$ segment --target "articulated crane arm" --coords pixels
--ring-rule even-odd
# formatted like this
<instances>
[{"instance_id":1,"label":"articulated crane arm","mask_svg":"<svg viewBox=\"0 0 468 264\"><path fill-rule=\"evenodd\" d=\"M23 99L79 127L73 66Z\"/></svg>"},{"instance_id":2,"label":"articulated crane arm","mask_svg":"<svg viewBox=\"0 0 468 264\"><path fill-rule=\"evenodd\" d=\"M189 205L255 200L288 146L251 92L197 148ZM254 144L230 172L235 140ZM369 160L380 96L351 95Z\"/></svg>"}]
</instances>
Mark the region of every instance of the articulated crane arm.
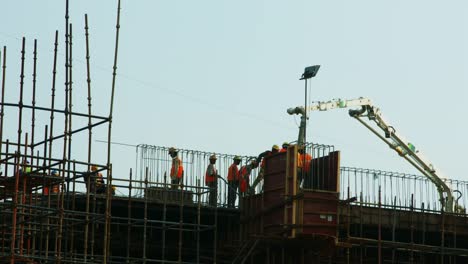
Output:
<instances>
[{"instance_id":1,"label":"articulated crane arm","mask_svg":"<svg viewBox=\"0 0 468 264\"><path fill-rule=\"evenodd\" d=\"M364 98L345 100L337 99L332 101L316 103L307 108L311 111L326 111L339 108L358 107L362 109L349 110L349 115L357 120L398 153L402 157L406 160L436 185L439 195L439 199L443 209L447 212L454 212L454 200L451 189L444 181L445 177L442 177L441 173L437 171L430 161L425 158L422 153L415 149L414 145L407 141L397 133L395 128L385 121L379 109L371 104L371 100ZM303 112L293 110L304 110L303 107L287 109L289 114L303 114ZM369 124L372 120L381 131L379 131Z\"/></svg>"}]
</instances>

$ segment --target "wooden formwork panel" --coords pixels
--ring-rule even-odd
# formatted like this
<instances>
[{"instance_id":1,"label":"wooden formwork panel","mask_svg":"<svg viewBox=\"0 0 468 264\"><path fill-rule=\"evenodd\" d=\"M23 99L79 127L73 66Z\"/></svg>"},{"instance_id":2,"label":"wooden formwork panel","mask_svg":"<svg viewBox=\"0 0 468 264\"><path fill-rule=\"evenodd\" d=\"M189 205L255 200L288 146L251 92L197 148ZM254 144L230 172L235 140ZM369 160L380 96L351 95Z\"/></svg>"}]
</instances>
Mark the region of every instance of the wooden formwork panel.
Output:
<instances>
[{"instance_id":1,"label":"wooden formwork panel","mask_svg":"<svg viewBox=\"0 0 468 264\"><path fill-rule=\"evenodd\" d=\"M267 157L264 179L264 193L257 195L244 197L242 211L246 236L257 234L272 237L286 237L290 238L322 236L335 238L337 236L338 210L339 193L335 191L339 188L339 152L332 152L327 156L312 160L312 176L321 177L325 190L311 189L301 189L297 182L297 147L293 146L285 153L279 153Z\"/></svg>"}]
</instances>

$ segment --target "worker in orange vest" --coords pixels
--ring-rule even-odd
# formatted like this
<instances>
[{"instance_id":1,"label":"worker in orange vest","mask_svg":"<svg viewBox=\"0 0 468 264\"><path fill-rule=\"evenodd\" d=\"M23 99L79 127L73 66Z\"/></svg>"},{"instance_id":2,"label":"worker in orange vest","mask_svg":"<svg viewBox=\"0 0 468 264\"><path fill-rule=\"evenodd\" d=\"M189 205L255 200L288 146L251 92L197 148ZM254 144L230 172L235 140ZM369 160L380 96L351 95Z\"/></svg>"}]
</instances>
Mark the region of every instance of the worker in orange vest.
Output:
<instances>
[{"instance_id":1,"label":"worker in orange vest","mask_svg":"<svg viewBox=\"0 0 468 264\"><path fill-rule=\"evenodd\" d=\"M268 151L268 150L260 154L257 159L257 162L261 159L260 169L259 173L257 177L254 181L251 187L251 192L254 193L254 191L255 187L259 184L262 179L263 181L265 171L266 163L266 157L277 153L279 152L279 146L277 145L273 145L271 151Z\"/></svg>"},{"instance_id":2,"label":"worker in orange vest","mask_svg":"<svg viewBox=\"0 0 468 264\"><path fill-rule=\"evenodd\" d=\"M300 146L298 149L298 160L297 162L298 166L298 170L297 174L298 176L298 184L300 185L302 180L304 180L304 188L310 188L312 187L310 183L311 183L311 166L312 156L306 152L305 151L304 146Z\"/></svg>"},{"instance_id":3,"label":"worker in orange vest","mask_svg":"<svg viewBox=\"0 0 468 264\"><path fill-rule=\"evenodd\" d=\"M52 186L52 193L56 194L60 192L60 185L58 184L56 184ZM56 177L60 177L60 176L57 170L52 170L51 175L52 176ZM53 181L58 181L58 179L53 179Z\"/></svg>"},{"instance_id":4,"label":"worker in orange vest","mask_svg":"<svg viewBox=\"0 0 468 264\"><path fill-rule=\"evenodd\" d=\"M170 156L172 157L172 161L170 174L171 182L171 188L173 189L177 189L178 187L182 182L183 175L184 173L184 169L182 164L182 160L178 157L178 150L173 147L170 147L168 151Z\"/></svg>"},{"instance_id":5,"label":"worker in orange vest","mask_svg":"<svg viewBox=\"0 0 468 264\"><path fill-rule=\"evenodd\" d=\"M289 148L289 144L288 142L284 142L282 145L282 147L279 151L280 153L287 152L288 146Z\"/></svg>"},{"instance_id":6,"label":"worker in orange vest","mask_svg":"<svg viewBox=\"0 0 468 264\"><path fill-rule=\"evenodd\" d=\"M205 185L210 188L209 189L209 203L212 207L217 205L217 181L218 173L216 168L215 165L217 159L215 154L214 154L209 157L209 164L206 171L205 178Z\"/></svg>"},{"instance_id":7,"label":"worker in orange vest","mask_svg":"<svg viewBox=\"0 0 468 264\"><path fill-rule=\"evenodd\" d=\"M243 165L239 171L239 188L241 196L245 195L250 188L249 187L250 173L251 175L252 170L258 167L258 162L256 159L252 159L248 165Z\"/></svg>"},{"instance_id":8,"label":"worker in orange vest","mask_svg":"<svg viewBox=\"0 0 468 264\"><path fill-rule=\"evenodd\" d=\"M235 156L233 160L234 160L228 170L228 174L227 178L228 182L228 207L230 208L234 208L235 203L236 199L236 195L239 184L239 170L238 165L240 164L241 160L240 156Z\"/></svg>"}]
</instances>

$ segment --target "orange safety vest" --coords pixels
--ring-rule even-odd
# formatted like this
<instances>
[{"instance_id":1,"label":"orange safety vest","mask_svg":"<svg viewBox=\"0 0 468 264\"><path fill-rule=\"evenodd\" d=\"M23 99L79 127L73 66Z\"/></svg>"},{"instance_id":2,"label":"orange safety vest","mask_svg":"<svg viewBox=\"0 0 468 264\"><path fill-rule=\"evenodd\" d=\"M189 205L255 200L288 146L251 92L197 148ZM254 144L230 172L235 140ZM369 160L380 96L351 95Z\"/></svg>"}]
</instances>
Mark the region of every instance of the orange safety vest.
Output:
<instances>
[{"instance_id":1,"label":"orange safety vest","mask_svg":"<svg viewBox=\"0 0 468 264\"><path fill-rule=\"evenodd\" d=\"M52 187L52 193L59 193L60 191L60 185L58 184L54 185ZM57 175L55 175L58 177L61 177Z\"/></svg>"},{"instance_id":2,"label":"orange safety vest","mask_svg":"<svg viewBox=\"0 0 468 264\"><path fill-rule=\"evenodd\" d=\"M213 164L210 164L207 169L206 171L205 178L205 183L209 183L217 181L216 180L217 171ZM209 174L209 169L211 165L213 165L213 174Z\"/></svg>"},{"instance_id":3,"label":"orange safety vest","mask_svg":"<svg viewBox=\"0 0 468 264\"><path fill-rule=\"evenodd\" d=\"M245 193L247 191L249 183L249 174L251 173L248 173L246 166L242 166L239 172L239 188L241 193Z\"/></svg>"},{"instance_id":4,"label":"orange safety vest","mask_svg":"<svg viewBox=\"0 0 468 264\"><path fill-rule=\"evenodd\" d=\"M239 179L239 170L236 164L234 163L229 167L228 172L227 180L230 181L238 181Z\"/></svg>"},{"instance_id":5,"label":"orange safety vest","mask_svg":"<svg viewBox=\"0 0 468 264\"><path fill-rule=\"evenodd\" d=\"M283 148L279 150L279 153L287 152L287 149Z\"/></svg>"},{"instance_id":6,"label":"orange safety vest","mask_svg":"<svg viewBox=\"0 0 468 264\"><path fill-rule=\"evenodd\" d=\"M60 189L59 185L56 185L52 186L52 193L59 193Z\"/></svg>"},{"instance_id":7,"label":"orange safety vest","mask_svg":"<svg viewBox=\"0 0 468 264\"><path fill-rule=\"evenodd\" d=\"M299 168L302 168L304 172L306 172L310 171L310 166L312 158L312 156L311 155L307 153L303 154L298 153L298 159L297 163ZM304 160L304 154L305 156L305 164L303 164Z\"/></svg>"},{"instance_id":8,"label":"orange safety vest","mask_svg":"<svg viewBox=\"0 0 468 264\"><path fill-rule=\"evenodd\" d=\"M171 178L177 177L178 178L182 178L183 172L183 168L182 161L180 158L176 157L174 158L173 159L170 174ZM176 171L176 169L177 170L177 174ZM177 166L177 169L176 168Z\"/></svg>"}]
</instances>

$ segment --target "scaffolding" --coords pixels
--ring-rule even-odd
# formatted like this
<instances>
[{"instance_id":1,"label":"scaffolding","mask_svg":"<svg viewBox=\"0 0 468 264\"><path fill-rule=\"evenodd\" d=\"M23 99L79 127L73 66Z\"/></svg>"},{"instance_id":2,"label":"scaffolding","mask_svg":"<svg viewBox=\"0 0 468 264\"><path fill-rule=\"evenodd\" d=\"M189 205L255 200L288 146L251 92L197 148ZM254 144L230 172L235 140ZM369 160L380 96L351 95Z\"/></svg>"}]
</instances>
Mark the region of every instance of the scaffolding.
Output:
<instances>
[{"instance_id":1,"label":"scaffolding","mask_svg":"<svg viewBox=\"0 0 468 264\"><path fill-rule=\"evenodd\" d=\"M118 2L117 13L115 51L111 92L109 96L110 109L108 115L95 114L92 110L88 18L85 14L86 57L87 73L87 102L79 102L73 100L75 95L73 61L73 29L69 19L69 4L66 0L65 17L65 42L64 93L63 102L59 97L61 89L57 84L59 32L55 33L50 102L40 102L37 95L46 93L45 87L37 87L37 40L34 40L32 86L27 85L25 76L27 56L26 38L22 37L20 78L19 83L18 103L13 103L6 100L8 93L16 94L14 89L6 87L7 69L7 47L3 47L2 68L0 130L0 184L1 236L1 261L10 263L63 262L73 262L77 260L100 259L99 262L105 263L109 260L112 187L111 145L107 144L105 151L107 158L106 164L96 164L92 162L92 133L98 127L107 127L106 133L110 142L112 127L112 116L117 64L117 57L120 21L120 1ZM74 154L76 145L71 141L78 136L86 137L87 131L87 145L79 141L80 146L86 146L87 153L86 158L76 159ZM96 175L102 175L109 188L81 193L77 192L95 185ZM76 111L76 104L87 103L87 112ZM31 104L24 101L27 95L31 95ZM85 200L85 206L81 208L80 199ZM99 167L97 171L90 170L94 166ZM27 116L31 117L29 124L26 120Z\"/></svg>"}]
</instances>

